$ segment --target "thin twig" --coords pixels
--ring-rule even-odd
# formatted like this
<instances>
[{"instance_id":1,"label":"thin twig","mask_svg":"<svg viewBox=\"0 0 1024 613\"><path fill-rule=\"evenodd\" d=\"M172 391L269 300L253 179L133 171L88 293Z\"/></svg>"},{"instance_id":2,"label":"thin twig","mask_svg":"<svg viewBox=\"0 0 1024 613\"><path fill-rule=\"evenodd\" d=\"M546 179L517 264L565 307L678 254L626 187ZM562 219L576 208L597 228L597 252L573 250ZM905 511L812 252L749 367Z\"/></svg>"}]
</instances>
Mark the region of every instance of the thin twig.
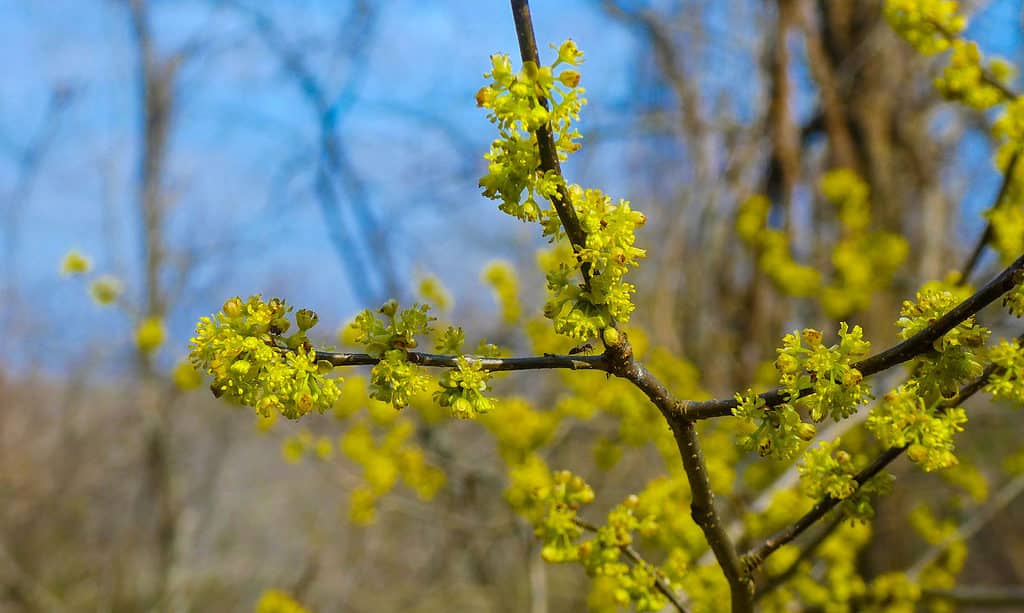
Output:
<instances>
[{"instance_id":1,"label":"thin twig","mask_svg":"<svg viewBox=\"0 0 1024 613\"><path fill-rule=\"evenodd\" d=\"M974 605L989 608L1002 607L1020 610L1024 605L1024 586L959 586L948 589L923 589L922 596L926 599L936 599L949 600L964 606Z\"/></svg>"},{"instance_id":2,"label":"thin twig","mask_svg":"<svg viewBox=\"0 0 1024 613\"><path fill-rule=\"evenodd\" d=\"M923 553L911 566L906 573L913 582L925 568L932 563L955 542L968 540L992 520L998 513L1006 508L1010 503L1024 492L1024 475L1018 475L1003 486L983 509L971 515L968 521L959 526L955 533L949 536Z\"/></svg>"},{"instance_id":3,"label":"thin twig","mask_svg":"<svg viewBox=\"0 0 1024 613\"><path fill-rule=\"evenodd\" d=\"M961 269L959 283L966 283L978 262L982 253L992 237L993 231L992 221L990 220L971 253ZM1002 203L1008 194L1010 186L1016 173L1016 168L1020 159L1020 152L1014 152L1008 164L996 197L989 211L997 209Z\"/></svg>"},{"instance_id":4,"label":"thin twig","mask_svg":"<svg viewBox=\"0 0 1024 613\"><path fill-rule=\"evenodd\" d=\"M804 547L796 559L783 571L779 574L771 577L755 591L754 597L756 601L769 594L790 580L797 572L801 564L810 558L831 534L845 521L845 517L838 515L810 541Z\"/></svg>"},{"instance_id":5,"label":"thin twig","mask_svg":"<svg viewBox=\"0 0 1024 613\"><path fill-rule=\"evenodd\" d=\"M797 521L767 538L762 543L743 555L743 561L750 570L757 567L772 553L782 546L792 541L840 504L842 500L826 496ZM858 489L878 474L906 450L908 446L888 448L854 477ZM978 391L999 368L991 363L980 376L961 387L957 395L939 404L939 411L960 405Z\"/></svg>"},{"instance_id":6,"label":"thin twig","mask_svg":"<svg viewBox=\"0 0 1024 613\"><path fill-rule=\"evenodd\" d=\"M1024 254L978 291L914 336L873 356L852 364L865 377L878 373L932 350L932 343L1022 282L1022 273L1024 269ZM735 398L722 398L705 401L686 401L681 404L682 417L692 419L703 419L730 415L738 403ZM768 407L776 406L791 400L781 387L759 395ZM811 395L812 389L801 390L800 397Z\"/></svg>"},{"instance_id":7,"label":"thin twig","mask_svg":"<svg viewBox=\"0 0 1024 613\"><path fill-rule=\"evenodd\" d=\"M655 577L655 586L672 604L679 613L689 613L685 606L679 595L664 578L656 574ZM635 564L650 566L631 545L619 545L619 550ZM573 520L576 524L587 531L596 533L599 530L597 526L577 517Z\"/></svg>"},{"instance_id":8,"label":"thin twig","mask_svg":"<svg viewBox=\"0 0 1024 613\"><path fill-rule=\"evenodd\" d=\"M522 61L531 62L537 66L541 66L528 0L510 0ZM575 249L584 248L586 241L586 234L579 221L564 181L561 181L558 188L558 197L551 200L568 238ZM552 172L561 178L562 172L550 125L543 125L535 131L540 158L540 170L546 173ZM549 108L547 100L539 96L538 101L545 109Z\"/></svg>"}]
</instances>

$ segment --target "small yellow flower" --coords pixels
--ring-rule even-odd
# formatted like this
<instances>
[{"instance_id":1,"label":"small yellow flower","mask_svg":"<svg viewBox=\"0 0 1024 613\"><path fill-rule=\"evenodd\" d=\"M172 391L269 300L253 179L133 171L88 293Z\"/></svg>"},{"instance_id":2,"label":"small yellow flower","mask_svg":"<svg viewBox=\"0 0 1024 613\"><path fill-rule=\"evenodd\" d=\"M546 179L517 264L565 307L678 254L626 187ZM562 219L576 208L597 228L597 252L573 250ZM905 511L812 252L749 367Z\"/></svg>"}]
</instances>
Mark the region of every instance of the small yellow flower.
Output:
<instances>
[{"instance_id":1,"label":"small yellow flower","mask_svg":"<svg viewBox=\"0 0 1024 613\"><path fill-rule=\"evenodd\" d=\"M144 353L151 353L160 347L166 341L166 329L162 319L155 317L151 317L142 321L136 330L135 339L137 348Z\"/></svg>"},{"instance_id":2,"label":"small yellow flower","mask_svg":"<svg viewBox=\"0 0 1024 613\"><path fill-rule=\"evenodd\" d=\"M123 285L121 281L115 277L110 275L104 275L91 283L89 290L90 294L95 302L102 306L106 306L115 302L119 297L123 291Z\"/></svg>"},{"instance_id":3,"label":"small yellow flower","mask_svg":"<svg viewBox=\"0 0 1024 613\"><path fill-rule=\"evenodd\" d=\"M66 277L84 274L90 271L92 267L91 260L76 250L72 250L67 253L62 262L60 269L60 275Z\"/></svg>"},{"instance_id":4,"label":"small yellow flower","mask_svg":"<svg viewBox=\"0 0 1024 613\"><path fill-rule=\"evenodd\" d=\"M202 385L202 376L195 369L188 360L181 360L175 367L172 373L172 379L176 386L183 391L187 391L198 388Z\"/></svg>"}]
</instances>

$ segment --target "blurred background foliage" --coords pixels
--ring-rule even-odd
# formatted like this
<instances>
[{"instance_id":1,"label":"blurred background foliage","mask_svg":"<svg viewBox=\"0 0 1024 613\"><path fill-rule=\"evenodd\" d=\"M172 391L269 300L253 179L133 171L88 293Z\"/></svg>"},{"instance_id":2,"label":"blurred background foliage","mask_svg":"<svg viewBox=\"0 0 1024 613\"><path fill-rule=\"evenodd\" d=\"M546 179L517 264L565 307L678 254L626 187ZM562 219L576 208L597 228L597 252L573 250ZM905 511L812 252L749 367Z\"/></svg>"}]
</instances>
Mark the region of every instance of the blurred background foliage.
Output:
<instances>
[{"instance_id":1,"label":"blurred background foliage","mask_svg":"<svg viewBox=\"0 0 1024 613\"><path fill-rule=\"evenodd\" d=\"M491 258L513 263L527 319L538 315L544 280L536 265L537 236L481 199L476 184L492 134L473 100L492 52L517 54L511 20L503 3L233 0L0 0L0 39L8 61L0 80L0 268L0 611L244 610L269 586L283 587L318 610L577 610L587 597L579 568L543 566L529 527L508 509L499 450L476 423L457 423L421 410L413 436L446 477L431 503L402 488L379 498L369 527L350 522L351 495L362 483L360 463L325 451L299 467L282 459L297 438L340 435L330 419L258 431L244 415L173 377L195 321L234 295L279 295L320 312L321 330L339 330L356 311L392 297L453 301L445 317L465 327L468 337L523 348L522 332L508 324L481 273ZM629 199L649 217L640 240L651 256L638 273L635 324L654 345L692 363L673 385L694 395L726 396L757 383L781 336L795 327L837 328L817 301L779 294L735 231L739 205L755 194L767 195L769 223L783 231L798 261L831 272L837 210L823 205L817 181L829 167L853 168L870 186L870 228L907 237L907 258L870 300L847 314L879 347L895 339L898 305L921 284L959 268L985 225L980 215L998 189L986 116L953 109L931 87L937 64L898 40L881 18L879 0L571 1L534 5L540 44L572 36L586 53L583 151L565 168L569 179ZM584 474L608 506L663 469L655 447L610 449L622 423L610 419L564 423L543 437L546 463ZM1012 504L979 533L964 575L1010 584L1024 581L1016 524L1024 507ZM867 576L909 565L924 546L905 535L906 518L884 510L909 506L914 487L900 488L881 504L874 538L859 559ZM971 37L1020 66L1020 1L971 2ZM1000 479L997 458L1014 444L997 412L981 407L958 444L983 478ZM112 309L97 306L81 279L61 279L57 267L71 247L91 257L95 275L111 274L123 289ZM505 378L502 390L528 397L538 411L567 411L559 377L531 373ZM973 493L935 475L911 475L898 463L897 477L917 480L945 504L970 506ZM145 322L164 322L167 341L155 349L135 337ZM755 495L738 487L725 504L741 510ZM977 280L999 263L984 259Z\"/></svg>"}]
</instances>

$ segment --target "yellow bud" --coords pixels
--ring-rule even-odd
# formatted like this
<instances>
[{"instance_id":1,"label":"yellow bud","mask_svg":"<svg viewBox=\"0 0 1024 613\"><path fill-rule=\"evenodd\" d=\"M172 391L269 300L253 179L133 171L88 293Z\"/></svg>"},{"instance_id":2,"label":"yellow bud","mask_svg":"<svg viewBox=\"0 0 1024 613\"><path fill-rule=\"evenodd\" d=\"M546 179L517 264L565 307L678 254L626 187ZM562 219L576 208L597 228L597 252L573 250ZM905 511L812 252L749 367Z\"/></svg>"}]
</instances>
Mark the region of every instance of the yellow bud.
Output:
<instances>
[{"instance_id":1,"label":"yellow bud","mask_svg":"<svg viewBox=\"0 0 1024 613\"><path fill-rule=\"evenodd\" d=\"M821 344L822 338L822 332L812 329L805 329L801 335L804 341L811 347L815 347Z\"/></svg>"},{"instance_id":2,"label":"yellow bud","mask_svg":"<svg viewBox=\"0 0 1024 613\"><path fill-rule=\"evenodd\" d=\"M489 105L494 96L493 91L490 87L485 86L479 89L475 96L476 103L478 107L483 107Z\"/></svg>"},{"instance_id":3,"label":"yellow bud","mask_svg":"<svg viewBox=\"0 0 1024 613\"><path fill-rule=\"evenodd\" d=\"M919 463L927 459L928 453L927 449L922 445L918 444L912 444L909 448L907 452L909 458L915 463Z\"/></svg>"},{"instance_id":4,"label":"yellow bud","mask_svg":"<svg viewBox=\"0 0 1024 613\"><path fill-rule=\"evenodd\" d=\"M243 311L243 304L240 298L236 296L228 300L223 304L222 309L225 315L231 318L239 316Z\"/></svg>"},{"instance_id":5,"label":"yellow bud","mask_svg":"<svg viewBox=\"0 0 1024 613\"><path fill-rule=\"evenodd\" d=\"M618 344L621 340L621 336L617 329L609 327L610 328L605 328L602 332L602 337L605 344L609 346L614 346Z\"/></svg>"},{"instance_id":6,"label":"yellow bud","mask_svg":"<svg viewBox=\"0 0 1024 613\"><path fill-rule=\"evenodd\" d=\"M558 78L561 83L567 87L574 88L578 86L581 78L580 73L575 70L569 69L561 72Z\"/></svg>"}]
</instances>

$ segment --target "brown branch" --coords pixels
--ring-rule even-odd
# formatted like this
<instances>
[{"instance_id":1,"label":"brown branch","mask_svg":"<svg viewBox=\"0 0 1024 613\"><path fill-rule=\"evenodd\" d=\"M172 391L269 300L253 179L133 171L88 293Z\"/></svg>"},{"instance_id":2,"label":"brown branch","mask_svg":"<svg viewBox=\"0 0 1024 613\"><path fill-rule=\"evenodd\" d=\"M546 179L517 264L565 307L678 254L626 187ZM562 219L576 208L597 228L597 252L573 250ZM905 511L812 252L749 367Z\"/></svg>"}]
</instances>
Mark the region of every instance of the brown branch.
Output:
<instances>
[{"instance_id":1,"label":"brown branch","mask_svg":"<svg viewBox=\"0 0 1024 613\"><path fill-rule=\"evenodd\" d=\"M984 249L992 238L993 232L993 226L990 220L971 253L961 269L959 282L965 284L977 264ZM1009 191L1010 186L1016 173L1016 168L1020 159L1020 151L1014 153L1009 162L996 197L989 211L997 209L1005 199Z\"/></svg>"},{"instance_id":2,"label":"brown branch","mask_svg":"<svg viewBox=\"0 0 1024 613\"><path fill-rule=\"evenodd\" d=\"M706 466L698 441L694 421L683 420L670 423L678 446L691 489L691 515L695 522L702 530L729 584L733 613L753 611L753 586L748 573L717 512Z\"/></svg>"},{"instance_id":3,"label":"brown branch","mask_svg":"<svg viewBox=\"0 0 1024 613\"><path fill-rule=\"evenodd\" d=\"M914 336L873 356L852 364L866 378L930 351L933 343L955 327L1024 281L1024 254L978 291ZM685 401L680 404L681 417L688 419L704 419L730 415L738 403L735 398L722 398L705 401ZM768 407L776 406L792 400L780 387L759 395ZM800 397L810 395L813 391L809 388L801 390Z\"/></svg>"},{"instance_id":4,"label":"brown branch","mask_svg":"<svg viewBox=\"0 0 1024 613\"><path fill-rule=\"evenodd\" d=\"M797 558L780 574L770 577L766 583L758 587L753 597L756 601L769 594L787 582L798 572L800 565L811 557L821 544L845 521L845 517L838 515L803 548Z\"/></svg>"},{"instance_id":5,"label":"brown branch","mask_svg":"<svg viewBox=\"0 0 1024 613\"><path fill-rule=\"evenodd\" d=\"M541 66L530 12L528 0L511 0L512 11L523 63L532 62L537 66ZM586 235L578 219L564 180L558 186L558 197L550 201L556 211L570 241L575 249L584 248L586 241ZM540 159L540 170L546 173L551 172L562 178L562 172L550 125L543 125L537 129L536 136ZM547 100L539 96L538 101L545 109L549 108ZM585 266L584 273L585 279L589 266Z\"/></svg>"},{"instance_id":6,"label":"brown branch","mask_svg":"<svg viewBox=\"0 0 1024 613\"><path fill-rule=\"evenodd\" d=\"M688 611L679 596L669 583L659 576L655 574L655 586L672 604L679 613L687 613ZM646 565L650 566L631 545L626 544L619 546L620 551L635 564ZM577 517L573 520L578 526L590 532L597 533L598 527Z\"/></svg>"},{"instance_id":7,"label":"brown branch","mask_svg":"<svg viewBox=\"0 0 1024 613\"><path fill-rule=\"evenodd\" d=\"M610 367L605 353L595 356L579 355L564 355L547 354L540 356L501 358L491 358L468 355L463 357L475 363L479 363L484 371L505 371L550 369L595 370L609 371ZM336 367L345 366L376 365L381 359L364 353L347 353L316 351L316 360L326 360ZM435 354L419 352L407 352L408 362L423 366L432 367L455 368L459 366L459 356Z\"/></svg>"}]
</instances>

